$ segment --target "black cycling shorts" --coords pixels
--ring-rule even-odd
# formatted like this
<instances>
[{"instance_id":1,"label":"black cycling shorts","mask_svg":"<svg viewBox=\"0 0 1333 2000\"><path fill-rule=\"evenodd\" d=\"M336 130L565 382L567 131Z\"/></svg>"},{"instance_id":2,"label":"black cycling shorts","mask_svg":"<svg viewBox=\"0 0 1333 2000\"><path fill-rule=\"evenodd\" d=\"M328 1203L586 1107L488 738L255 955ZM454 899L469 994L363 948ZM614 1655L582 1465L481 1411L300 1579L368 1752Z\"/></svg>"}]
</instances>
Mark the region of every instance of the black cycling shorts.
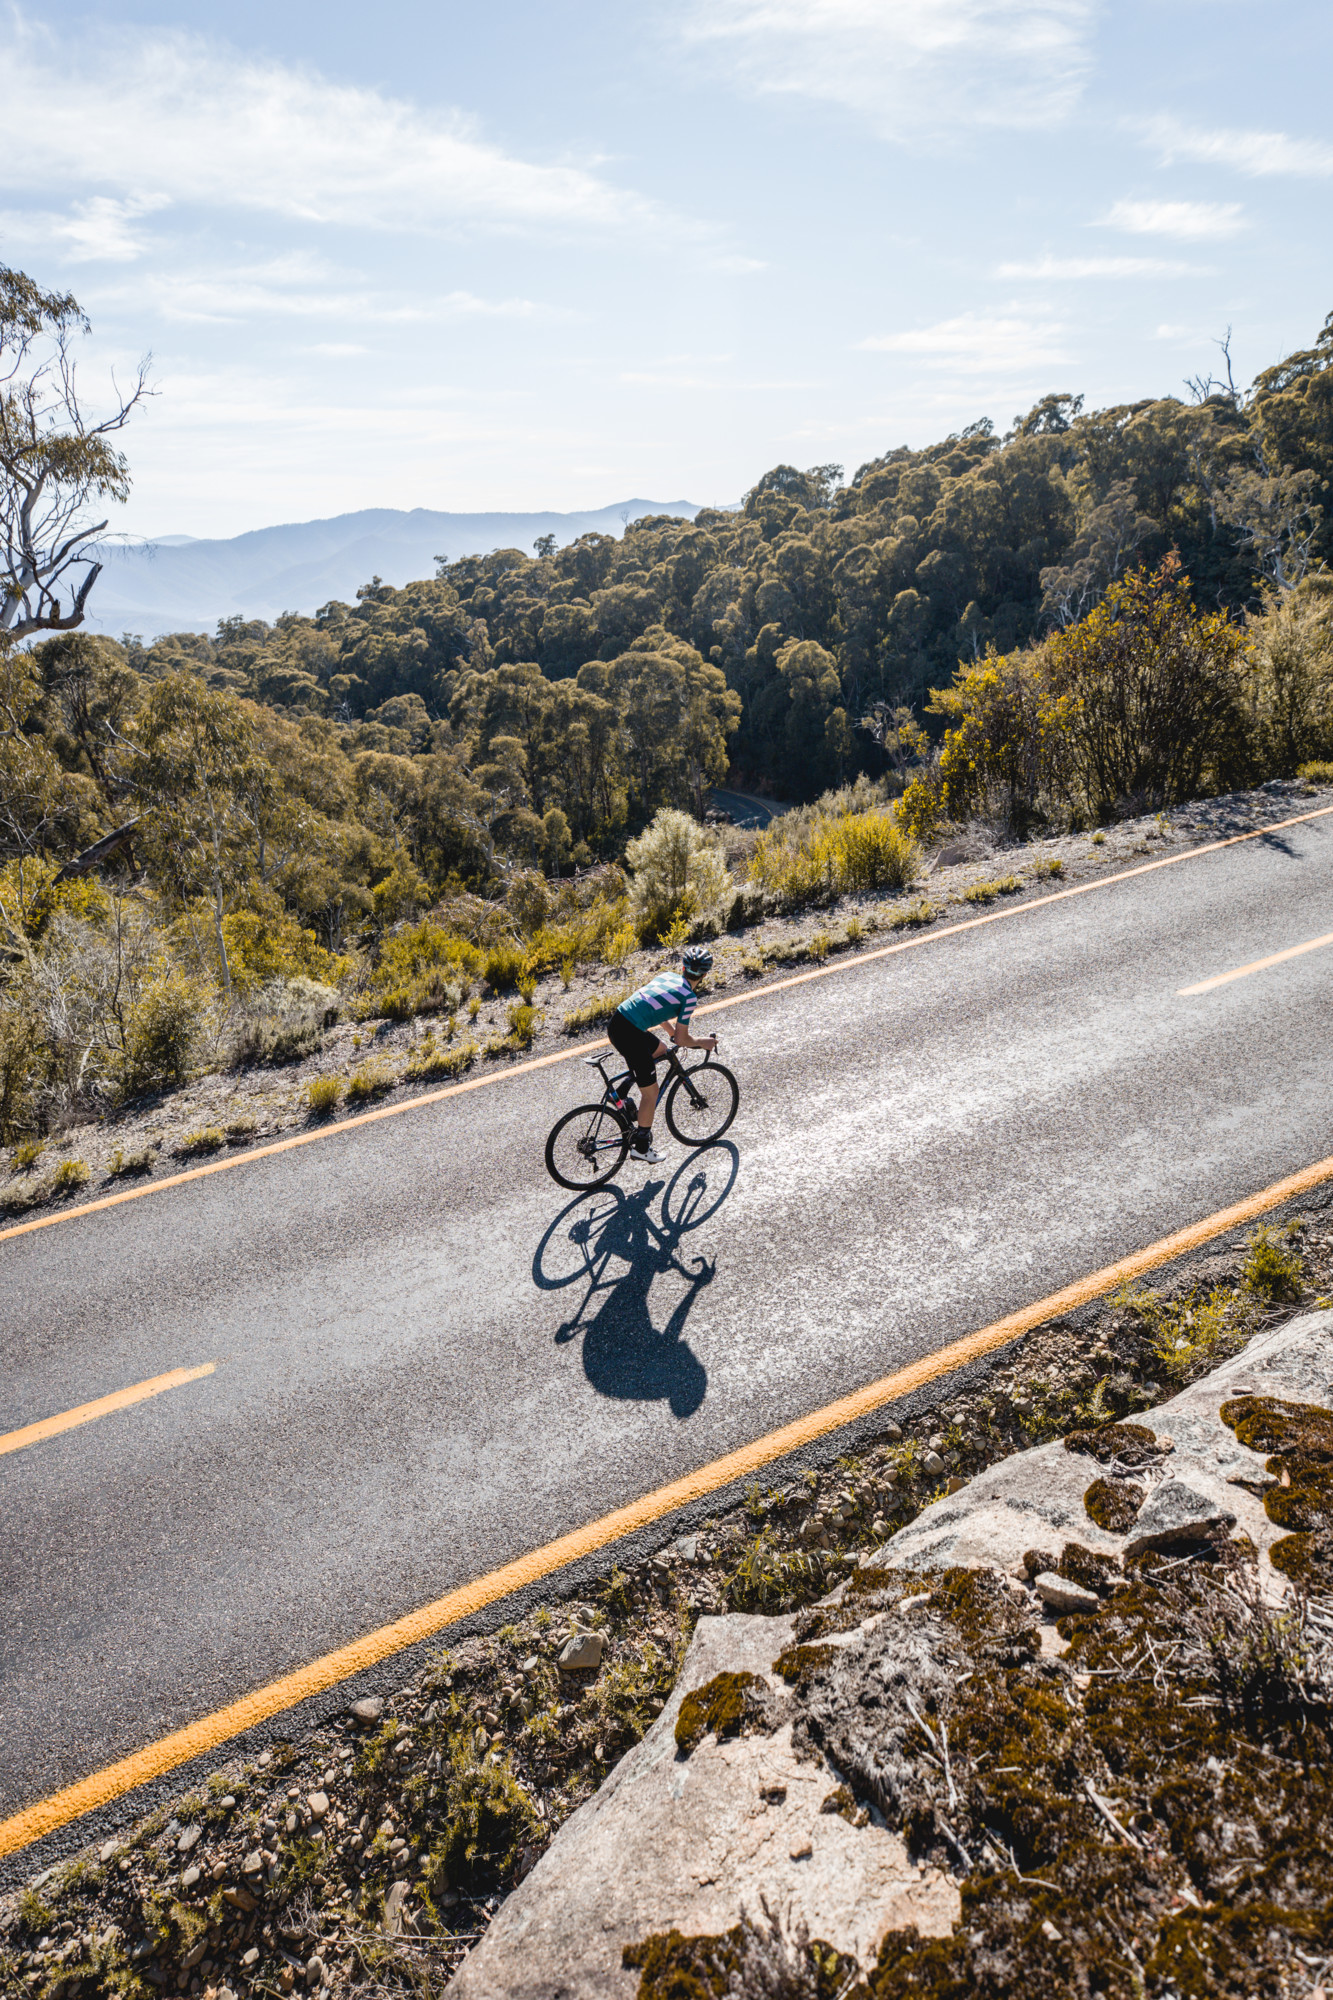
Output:
<instances>
[{"instance_id":1,"label":"black cycling shorts","mask_svg":"<svg viewBox=\"0 0 1333 2000\"><path fill-rule=\"evenodd\" d=\"M656 1083L656 1066L659 1056L660 1038L655 1034L642 1030L617 1009L609 1019L607 1031L611 1044L626 1060L636 1083L642 1088Z\"/></svg>"}]
</instances>

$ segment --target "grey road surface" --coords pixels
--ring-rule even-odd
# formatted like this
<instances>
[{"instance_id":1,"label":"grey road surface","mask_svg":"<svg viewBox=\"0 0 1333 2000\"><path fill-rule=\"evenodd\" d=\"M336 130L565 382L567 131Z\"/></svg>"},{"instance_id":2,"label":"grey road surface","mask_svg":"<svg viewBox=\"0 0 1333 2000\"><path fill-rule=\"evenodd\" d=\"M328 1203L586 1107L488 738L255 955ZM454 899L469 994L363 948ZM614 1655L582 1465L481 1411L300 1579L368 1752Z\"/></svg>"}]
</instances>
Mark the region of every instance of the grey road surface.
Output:
<instances>
[{"instance_id":1,"label":"grey road surface","mask_svg":"<svg viewBox=\"0 0 1333 2000\"><path fill-rule=\"evenodd\" d=\"M715 1017L744 1094L729 1140L692 1158L663 1135L664 1164L579 1200L557 1190L541 1167L547 1127L585 1092L582 1065L566 1063L0 1245L0 1433L184 1364L217 1361L212 1377L0 1459L0 1810L12 1810L533 1547L1333 1151L1328 1049L1333 947L1188 999L1177 988L1333 930L1333 821L1318 821L755 1001Z\"/></svg>"}]
</instances>

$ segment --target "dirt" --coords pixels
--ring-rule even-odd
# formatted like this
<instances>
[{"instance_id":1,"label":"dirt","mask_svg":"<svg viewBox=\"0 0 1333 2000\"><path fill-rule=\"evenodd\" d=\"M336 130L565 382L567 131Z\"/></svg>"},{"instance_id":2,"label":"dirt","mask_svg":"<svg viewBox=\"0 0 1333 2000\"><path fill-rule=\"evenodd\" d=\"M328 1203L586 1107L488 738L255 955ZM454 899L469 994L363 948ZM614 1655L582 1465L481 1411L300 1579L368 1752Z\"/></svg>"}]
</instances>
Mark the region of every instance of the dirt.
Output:
<instances>
[{"instance_id":1,"label":"dirt","mask_svg":"<svg viewBox=\"0 0 1333 2000\"><path fill-rule=\"evenodd\" d=\"M566 1031L566 1018L591 1004L607 1007L670 961L656 948L632 953L623 967L582 966L566 986L558 974L540 980L533 1000L540 1017L531 1040L513 1041L508 1012L519 996L482 989L475 1019L462 1010L450 1038L440 1020L341 1022L321 1033L311 1054L290 1062L208 1071L176 1091L55 1130L31 1164L12 1150L0 1194L0 1220L91 1200L310 1128L323 1121L310 1110L310 1085L320 1079L336 1079L344 1087L334 1120L379 1103L401 1104L450 1080L449 1070L505 1065L599 1039L599 1025ZM1333 801L1333 790L1291 780L1117 824L1097 834L1068 834L1002 847L983 828L950 835L931 851L922 879L900 897L847 896L829 907L765 918L717 940L709 993L763 986L789 968L857 955L907 932L1030 901L1152 859L1253 829ZM724 828L729 861L739 880L754 836ZM346 1088L358 1074L363 1080L359 1097Z\"/></svg>"}]
</instances>

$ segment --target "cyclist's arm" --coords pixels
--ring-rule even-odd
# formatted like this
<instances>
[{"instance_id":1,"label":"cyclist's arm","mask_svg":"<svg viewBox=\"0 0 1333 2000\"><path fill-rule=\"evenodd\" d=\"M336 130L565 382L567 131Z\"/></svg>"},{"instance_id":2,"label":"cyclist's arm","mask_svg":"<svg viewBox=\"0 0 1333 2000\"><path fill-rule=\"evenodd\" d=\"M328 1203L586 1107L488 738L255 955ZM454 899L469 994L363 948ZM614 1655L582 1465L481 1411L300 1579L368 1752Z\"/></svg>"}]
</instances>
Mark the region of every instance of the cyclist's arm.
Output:
<instances>
[{"instance_id":1,"label":"cyclist's arm","mask_svg":"<svg viewBox=\"0 0 1333 2000\"><path fill-rule=\"evenodd\" d=\"M694 1038L683 1024L678 1021L673 1023L669 1031L672 1038L678 1046L694 1049L704 1049L713 1050L716 1046L716 1036L710 1036L699 1039Z\"/></svg>"}]
</instances>

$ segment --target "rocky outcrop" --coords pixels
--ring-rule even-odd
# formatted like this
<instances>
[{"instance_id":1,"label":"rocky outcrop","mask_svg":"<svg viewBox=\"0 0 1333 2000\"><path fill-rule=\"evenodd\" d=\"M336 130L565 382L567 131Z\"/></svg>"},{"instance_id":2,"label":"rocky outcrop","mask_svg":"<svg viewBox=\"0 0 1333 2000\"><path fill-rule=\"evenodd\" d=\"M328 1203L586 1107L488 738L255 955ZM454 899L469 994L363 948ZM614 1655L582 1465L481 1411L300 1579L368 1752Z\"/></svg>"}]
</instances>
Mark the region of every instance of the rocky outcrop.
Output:
<instances>
[{"instance_id":1,"label":"rocky outcrop","mask_svg":"<svg viewBox=\"0 0 1333 2000\"><path fill-rule=\"evenodd\" d=\"M1247 1448L1219 1412L1251 1397L1330 1405L1332 1312L1291 1321L1135 1424L1115 1424L1010 1457L923 1512L838 1591L823 1616L702 1618L672 1700L656 1724L569 1822L501 1911L448 1990L456 1999L585 2000L638 1993L638 1974L623 1968L622 1949L654 1933L719 1936L767 1903L786 1923L868 1964L887 1932L947 1936L959 1916L959 1888L942 1868L915 1865L893 1824L925 1828L969 1866L977 1861L949 1824L956 1796L947 1725L936 1734L927 1718L979 1667L1040 1665L1065 1649L1055 1621L1101 1605L1110 1573L1135 1552L1247 1538L1257 1552L1261 1594L1274 1601L1288 1586L1269 1554L1285 1532L1265 1513L1266 1452ZM940 1606L913 1583L948 1569L984 1572L970 1606ZM1089 1781L1087 1812L1112 1812ZM1082 1572L1071 1577L1064 1551L1077 1544Z\"/></svg>"}]
</instances>

